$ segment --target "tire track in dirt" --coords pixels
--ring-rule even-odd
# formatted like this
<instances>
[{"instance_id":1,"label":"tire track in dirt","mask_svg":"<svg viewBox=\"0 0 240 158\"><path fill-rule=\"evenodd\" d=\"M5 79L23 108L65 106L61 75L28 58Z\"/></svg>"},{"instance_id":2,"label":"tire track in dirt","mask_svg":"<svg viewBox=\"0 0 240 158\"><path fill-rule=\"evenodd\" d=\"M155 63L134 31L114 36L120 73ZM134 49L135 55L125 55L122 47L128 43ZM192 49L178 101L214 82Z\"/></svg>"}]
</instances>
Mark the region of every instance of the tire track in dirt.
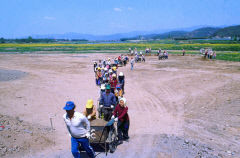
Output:
<instances>
[{"instance_id":1,"label":"tire track in dirt","mask_svg":"<svg viewBox=\"0 0 240 158\"><path fill-rule=\"evenodd\" d=\"M140 111L144 111L143 110L148 112L152 112L153 111L161 113L165 113L167 112L163 105L164 105L164 102L159 98L155 96L147 90L141 87L137 89L135 88L136 93L137 91L138 98L141 98L141 100L137 100L137 106L141 107L137 109ZM134 83L130 86L134 86L130 89L133 89L133 87L137 87L137 85L133 82Z\"/></svg>"}]
</instances>

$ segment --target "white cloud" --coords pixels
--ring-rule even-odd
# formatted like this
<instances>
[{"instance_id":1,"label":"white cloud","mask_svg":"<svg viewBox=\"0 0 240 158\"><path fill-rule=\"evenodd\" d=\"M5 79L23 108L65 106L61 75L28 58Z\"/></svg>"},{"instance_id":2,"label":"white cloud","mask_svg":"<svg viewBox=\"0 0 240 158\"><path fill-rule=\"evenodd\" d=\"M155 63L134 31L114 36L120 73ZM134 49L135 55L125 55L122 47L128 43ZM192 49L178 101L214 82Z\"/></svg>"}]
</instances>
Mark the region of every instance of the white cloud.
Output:
<instances>
[{"instance_id":1,"label":"white cloud","mask_svg":"<svg viewBox=\"0 0 240 158\"><path fill-rule=\"evenodd\" d=\"M56 18L55 17L45 16L44 19L47 20L55 20Z\"/></svg>"},{"instance_id":2,"label":"white cloud","mask_svg":"<svg viewBox=\"0 0 240 158\"><path fill-rule=\"evenodd\" d=\"M123 10L120 8L114 8L114 11L121 12Z\"/></svg>"}]
</instances>

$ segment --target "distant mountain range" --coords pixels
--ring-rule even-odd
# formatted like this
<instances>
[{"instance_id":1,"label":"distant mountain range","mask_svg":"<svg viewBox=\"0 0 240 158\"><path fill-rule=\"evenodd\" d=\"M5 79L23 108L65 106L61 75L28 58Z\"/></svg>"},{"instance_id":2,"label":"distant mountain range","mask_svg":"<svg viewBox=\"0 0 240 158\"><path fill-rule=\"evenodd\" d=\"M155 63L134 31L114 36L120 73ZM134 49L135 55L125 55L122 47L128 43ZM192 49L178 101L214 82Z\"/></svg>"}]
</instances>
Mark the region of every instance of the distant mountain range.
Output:
<instances>
[{"instance_id":1,"label":"distant mountain range","mask_svg":"<svg viewBox=\"0 0 240 158\"><path fill-rule=\"evenodd\" d=\"M236 36L240 37L240 25L236 25L238 26L220 27L214 27L198 26L189 28L175 29L169 29L152 31L146 32L148 31L137 31L126 33L121 33L109 35L93 35L89 34L71 33L60 34L38 35L33 35L32 38L41 39L45 38L54 39L82 39L94 41L101 40L117 40L126 39L124 40L131 39L156 39L177 38L200 38L221 37L231 37ZM178 30L180 31L175 31Z\"/></svg>"},{"instance_id":2,"label":"distant mountain range","mask_svg":"<svg viewBox=\"0 0 240 158\"><path fill-rule=\"evenodd\" d=\"M223 28L216 31L213 35L214 36L227 37L225 36L233 37L235 36L240 37L240 25L236 25L238 26L232 26Z\"/></svg>"},{"instance_id":3,"label":"distant mountain range","mask_svg":"<svg viewBox=\"0 0 240 158\"><path fill-rule=\"evenodd\" d=\"M143 38L148 39L158 39L175 38L207 38L211 37L214 33L220 29L222 28L207 27L203 27L205 28L201 28L191 31L175 31L167 32L162 34L143 36Z\"/></svg>"},{"instance_id":4,"label":"distant mountain range","mask_svg":"<svg viewBox=\"0 0 240 158\"><path fill-rule=\"evenodd\" d=\"M224 28L218 27L204 27L200 28L190 31L172 31L164 33L158 34L154 34L138 36L139 37L129 38L132 39L157 39L178 38L187 38L185 39L194 38L212 38L216 37L220 38L229 37L240 37L240 25L235 25L237 26L222 27ZM124 39L127 40L127 39L128 38Z\"/></svg>"}]
</instances>

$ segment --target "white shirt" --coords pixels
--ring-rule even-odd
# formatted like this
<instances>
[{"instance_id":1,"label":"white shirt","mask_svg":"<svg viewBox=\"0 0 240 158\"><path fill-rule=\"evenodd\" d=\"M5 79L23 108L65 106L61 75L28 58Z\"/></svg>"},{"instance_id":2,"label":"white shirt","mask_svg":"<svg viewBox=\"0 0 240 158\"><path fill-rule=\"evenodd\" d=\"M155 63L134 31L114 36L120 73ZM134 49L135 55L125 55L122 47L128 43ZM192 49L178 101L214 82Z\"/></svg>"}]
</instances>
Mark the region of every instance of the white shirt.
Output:
<instances>
[{"instance_id":1,"label":"white shirt","mask_svg":"<svg viewBox=\"0 0 240 158\"><path fill-rule=\"evenodd\" d=\"M67 128L69 132L72 137L77 138L85 137L88 131L89 133L90 131L90 124L87 118L82 114L78 112L74 112L74 114L71 120L70 119L67 115L67 113L64 114L63 117L66 124Z\"/></svg>"},{"instance_id":2,"label":"white shirt","mask_svg":"<svg viewBox=\"0 0 240 158\"><path fill-rule=\"evenodd\" d=\"M131 59L131 64L134 64L134 59Z\"/></svg>"}]
</instances>

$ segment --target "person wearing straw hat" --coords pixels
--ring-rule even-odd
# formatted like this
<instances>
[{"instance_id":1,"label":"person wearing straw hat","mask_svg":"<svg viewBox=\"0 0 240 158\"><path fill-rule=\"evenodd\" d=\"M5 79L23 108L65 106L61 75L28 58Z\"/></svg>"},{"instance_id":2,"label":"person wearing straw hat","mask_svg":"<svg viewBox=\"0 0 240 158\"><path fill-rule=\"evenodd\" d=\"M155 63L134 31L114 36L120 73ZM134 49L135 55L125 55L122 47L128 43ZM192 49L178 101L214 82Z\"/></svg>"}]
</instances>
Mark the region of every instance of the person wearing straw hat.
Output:
<instances>
[{"instance_id":1,"label":"person wearing straw hat","mask_svg":"<svg viewBox=\"0 0 240 158\"><path fill-rule=\"evenodd\" d=\"M96 120L96 108L93 104L93 100L91 99L90 98L87 102L86 107L83 113L88 119L90 121L94 120L95 118Z\"/></svg>"},{"instance_id":2,"label":"person wearing straw hat","mask_svg":"<svg viewBox=\"0 0 240 158\"><path fill-rule=\"evenodd\" d=\"M90 123L86 117L81 113L75 111L75 106L74 102L70 101L67 101L63 109L67 111L66 112L63 116L65 122L70 135L71 135L71 151L74 158L80 158L80 153L78 148L79 146L80 143L82 147L86 152L90 158L95 158L95 153L93 149L90 145L89 143L90 133Z\"/></svg>"}]
</instances>

